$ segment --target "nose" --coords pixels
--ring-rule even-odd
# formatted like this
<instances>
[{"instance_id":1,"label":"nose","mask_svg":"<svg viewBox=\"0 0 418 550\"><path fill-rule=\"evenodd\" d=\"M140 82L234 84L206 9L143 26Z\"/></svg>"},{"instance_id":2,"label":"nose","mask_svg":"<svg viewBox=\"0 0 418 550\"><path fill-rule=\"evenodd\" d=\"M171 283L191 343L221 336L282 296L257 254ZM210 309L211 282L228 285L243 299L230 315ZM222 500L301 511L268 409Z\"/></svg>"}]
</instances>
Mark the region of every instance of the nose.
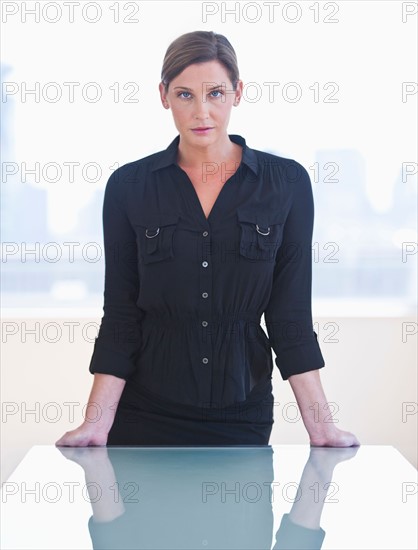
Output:
<instances>
[{"instance_id":1,"label":"nose","mask_svg":"<svg viewBox=\"0 0 418 550\"><path fill-rule=\"evenodd\" d=\"M209 108L209 104L205 97L196 101L195 107L194 118L200 120L205 120L209 118L209 113L208 115Z\"/></svg>"}]
</instances>

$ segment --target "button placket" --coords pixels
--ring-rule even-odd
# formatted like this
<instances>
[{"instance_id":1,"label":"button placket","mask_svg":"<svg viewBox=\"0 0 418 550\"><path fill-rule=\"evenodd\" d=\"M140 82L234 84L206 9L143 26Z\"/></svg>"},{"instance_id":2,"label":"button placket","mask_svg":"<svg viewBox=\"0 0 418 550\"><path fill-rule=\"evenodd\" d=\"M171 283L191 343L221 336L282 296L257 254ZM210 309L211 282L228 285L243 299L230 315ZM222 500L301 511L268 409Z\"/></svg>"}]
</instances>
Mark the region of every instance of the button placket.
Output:
<instances>
[{"instance_id":1,"label":"button placket","mask_svg":"<svg viewBox=\"0 0 418 550\"><path fill-rule=\"evenodd\" d=\"M200 276L199 301L200 331L199 349L200 353L200 373L199 378L201 381L201 401L206 403L211 401L212 365L212 342L210 333L211 307L211 295L213 271L212 266L212 260L210 254L211 247L209 231L206 230L201 232L200 243L200 256L198 259L200 266Z\"/></svg>"}]
</instances>

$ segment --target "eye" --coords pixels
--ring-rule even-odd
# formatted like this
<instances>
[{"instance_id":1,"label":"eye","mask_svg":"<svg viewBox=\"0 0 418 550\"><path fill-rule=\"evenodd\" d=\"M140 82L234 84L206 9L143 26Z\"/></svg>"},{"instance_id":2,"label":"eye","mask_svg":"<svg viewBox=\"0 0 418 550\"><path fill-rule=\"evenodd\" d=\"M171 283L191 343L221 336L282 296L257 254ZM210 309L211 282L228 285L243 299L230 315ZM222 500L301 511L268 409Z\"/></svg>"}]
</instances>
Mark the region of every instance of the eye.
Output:
<instances>
[{"instance_id":1,"label":"eye","mask_svg":"<svg viewBox=\"0 0 418 550\"><path fill-rule=\"evenodd\" d=\"M219 94L221 95L213 96L214 97L219 97L223 95L224 95L222 91L221 93L221 90L214 90L210 93L213 94Z\"/></svg>"},{"instance_id":2,"label":"eye","mask_svg":"<svg viewBox=\"0 0 418 550\"><path fill-rule=\"evenodd\" d=\"M182 96L182 94L189 94L190 96L190 92L184 91L182 92L181 91L178 95L177 93L177 97L181 97L184 98L182 99L190 99L187 97L183 97L185 96L182 97Z\"/></svg>"}]
</instances>

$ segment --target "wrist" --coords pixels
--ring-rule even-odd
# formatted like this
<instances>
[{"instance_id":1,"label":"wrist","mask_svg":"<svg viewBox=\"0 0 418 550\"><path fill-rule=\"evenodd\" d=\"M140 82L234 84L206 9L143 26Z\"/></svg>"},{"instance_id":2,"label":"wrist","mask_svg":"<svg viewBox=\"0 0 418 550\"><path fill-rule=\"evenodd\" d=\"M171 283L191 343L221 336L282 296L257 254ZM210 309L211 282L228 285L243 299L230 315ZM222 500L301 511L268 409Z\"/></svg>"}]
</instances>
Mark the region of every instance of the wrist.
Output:
<instances>
[{"instance_id":1,"label":"wrist","mask_svg":"<svg viewBox=\"0 0 418 550\"><path fill-rule=\"evenodd\" d=\"M309 436L310 442L312 445L316 445L320 446L328 442L333 440L336 436L338 432L338 428L334 424L328 423L317 423L319 424L307 429Z\"/></svg>"},{"instance_id":2,"label":"wrist","mask_svg":"<svg viewBox=\"0 0 418 550\"><path fill-rule=\"evenodd\" d=\"M303 419L306 429L311 439L324 439L331 437L337 433L338 429L333 421L325 420L323 418L317 419L310 415L305 416Z\"/></svg>"},{"instance_id":3,"label":"wrist","mask_svg":"<svg viewBox=\"0 0 418 550\"><path fill-rule=\"evenodd\" d=\"M96 435L94 436L100 435L107 436L112 426L112 422L94 421L85 420L81 426L82 430L86 432L91 435Z\"/></svg>"},{"instance_id":4,"label":"wrist","mask_svg":"<svg viewBox=\"0 0 418 550\"><path fill-rule=\"evenodd\" d=\"M116 410L115 407L103 407L96 403L89 403L86 409L83 425L84 428L95 433L105 434L107 435L113 424Z\"/></svg>"}]
</instances>

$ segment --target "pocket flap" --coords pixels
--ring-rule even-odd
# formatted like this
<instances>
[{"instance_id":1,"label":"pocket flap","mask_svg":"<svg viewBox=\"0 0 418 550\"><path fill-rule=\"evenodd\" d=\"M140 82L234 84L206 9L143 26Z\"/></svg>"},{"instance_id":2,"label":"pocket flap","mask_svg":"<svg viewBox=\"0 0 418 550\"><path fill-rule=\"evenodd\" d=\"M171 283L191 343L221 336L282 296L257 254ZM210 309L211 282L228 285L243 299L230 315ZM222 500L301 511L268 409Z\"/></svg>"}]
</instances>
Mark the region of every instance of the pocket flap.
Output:
<instances>
[{"instance_id":1,"label":"pocket flap","mask_svg":"<svg viewBox=\"0 0 418 550\"><path fill-rule=\"evenodd\" d=\"M173 257L173 237L180 217L179 213L170 211L154 211L137 213L136 219L132 222L138 236L141 249L141 257L144 263L150 263Z\"/></svg>"},{"instance_id":2,"label":"pocket flap","mask_svg":"<svg viewBox=\"0 0 418 550\"><path fill-rule=\"evenodd\" d=\"M257 260L274 260L277 251L281 244L283 237L284 219L281 211L270 211L266 209L246 207L242 207L237 209L238 222L241 228L240 239L240 253L247 258Z\"/></svg>"},{"instance_id":3,"label":"pocket flap","mask_svg":"<svg viewBox=\"0 0 418 550\"><path fill-rule=\"evenodd\" d=\"M178 213L172 212L146 212L133 222L135 226L140 226L145 228L154 229L171 225L176 225L180 217Z\"/></svg>"},{"instance_id":4,"label":"pocket flap","mask_svg":"<svg viewBox=\"0 0 418 550\"><path fill-rule=\"evenodd\" d=\"M265 210L257 210L253 208L246 207L237 209L237 215L240 222L250 223L255 225L257 224L261 227L267 227L270 225L283 224L284 222L282 213L278 211L274 212L270 212Z\"/></svg>"}]
</instances>

